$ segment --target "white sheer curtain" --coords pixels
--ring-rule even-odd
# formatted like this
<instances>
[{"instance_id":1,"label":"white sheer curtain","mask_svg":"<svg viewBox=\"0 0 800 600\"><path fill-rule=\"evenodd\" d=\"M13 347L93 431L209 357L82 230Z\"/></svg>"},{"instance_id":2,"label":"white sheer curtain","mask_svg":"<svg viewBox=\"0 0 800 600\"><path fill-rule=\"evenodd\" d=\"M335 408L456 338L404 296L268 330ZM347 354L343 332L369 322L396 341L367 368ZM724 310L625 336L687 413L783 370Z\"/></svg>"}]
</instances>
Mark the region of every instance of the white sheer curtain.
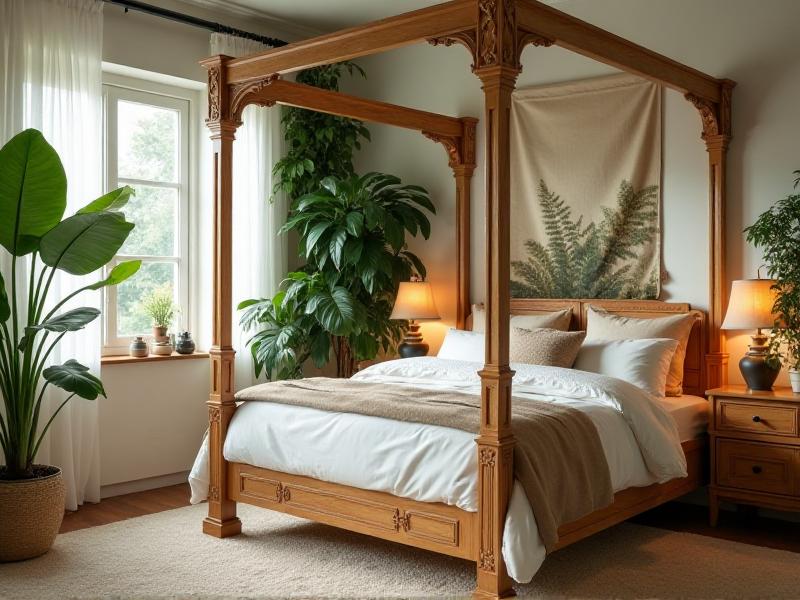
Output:
<instances>
[{"instance_id":1,"label":"white sheer curtain","mask_svg":"<svg viewBox=\"0 0 800 600\"><path fill-rule=\"evenodd\" d=\"M282 139L279 120L280 109L249 106L244 111L242 119L243 123L237 130L233 150L233 286L232 295L234 308L243 299L272 296L287 273L287 244L285 236L277 234L285 221L287 209L283 194L272 196L272 168L281 155ZM235 377L236 389L253 385L255 380L251 356L246 344L249 335L238 328L239 312L234 315L234 346L237 351ZM239 57L266 51L269 47L255 41L224 34L213 33L211 37L211 53Z\"/></svg>"},{"instance_id":2,"label":"white sheer curtain","mask_svg":"<svg viewBox=\"0 0 800 600\"><path fill-rule=\"evenodd\" d=\"M0 5L0 69L0 145L27 127L39 129L58 152L64 165L68 181L67 216L102 193L102 99L101 76L102 44L102 2L93 0L1 0ZM75 398L62 411L55 421L37 456L37 462L56 465L62 469L67 486L66 508L72 510L85 501L99 501L100 475L98 433L98 403ZM101 335L97 320L84 330L64 337L51 361L60 364L72 357L90 367L95 374L99 374ZM54 279L50 297L58 300L90 280L59 272ZM42 423L65 396L51 386L46 395ZM101 307L99 293L82 295L76 305ZM3 251L0 267L6 276L10 262ZM19 273L20 281L27 281L27 265Z\"/></svg>"}]
</instances>

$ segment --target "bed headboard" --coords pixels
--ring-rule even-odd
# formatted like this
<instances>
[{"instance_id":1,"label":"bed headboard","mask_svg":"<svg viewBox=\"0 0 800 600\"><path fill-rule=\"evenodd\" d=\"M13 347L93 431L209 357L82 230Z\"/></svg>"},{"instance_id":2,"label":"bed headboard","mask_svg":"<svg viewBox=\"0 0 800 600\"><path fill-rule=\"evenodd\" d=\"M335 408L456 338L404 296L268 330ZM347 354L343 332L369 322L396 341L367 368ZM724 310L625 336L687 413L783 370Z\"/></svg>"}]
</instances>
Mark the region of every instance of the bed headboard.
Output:
<instances>
[{"instance_id":1,"label":"bed headboard","mask_svg":"<svg viewBox=\"0 0 800 600\"><path fill-rule=\"evenodd\" d=\"M684 393L704 397L707 381L704 356L706 352L706 315L703 311L692 309L688 303L677 303L654 300L606 300L602 299L580 300L540 299L511 299L510 304L511 315L535 315L569 308L572 312L571 330L586 330L587 312L590 305L597 306L611 313L639 318L655 318L678 314L692 313L695 317L695 323L691 330L684 365ZM472 316L470 313L466 321L466 329L472 329Z\"/></svg>"}]
</instances>

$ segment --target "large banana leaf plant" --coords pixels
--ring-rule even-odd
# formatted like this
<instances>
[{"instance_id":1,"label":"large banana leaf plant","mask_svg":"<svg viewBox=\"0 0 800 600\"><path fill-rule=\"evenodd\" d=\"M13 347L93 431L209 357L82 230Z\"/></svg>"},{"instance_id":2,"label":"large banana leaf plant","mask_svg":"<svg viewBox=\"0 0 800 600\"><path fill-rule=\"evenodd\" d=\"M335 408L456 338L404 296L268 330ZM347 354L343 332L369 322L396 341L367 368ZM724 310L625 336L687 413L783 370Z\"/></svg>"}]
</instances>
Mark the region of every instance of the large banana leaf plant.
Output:
<instances>
[{"instance_id":1,"label":"large banana leaf plant","mask_svg":"<svg viewBox=\"0 0 800 600\"><path fill-rule=\"evenodd\" d=\"M424 278L426 270L421 260L406 247L406 235L430 237L430 223L425 211L436 212L425 188L404 184L395 176L377 173L360 176L325 178L319 191L300 197L293 204L290 216L282 231L298 231L300 254L307 262L301 271L290 273L275 298L247 300L240 304L242 327L256 331L249 343L258 374L264 369L269 379L302 377L302 364L310 358L319 368L327 363L332 349L337 359L337 376L350 376L357 361L372 359L381 351L389 351L401 338L406 322L389 320L399 282L409 279L414 271Z\"/></svg>"},{"instance_id":2,"label":"large banana leaf plant","mask_svg":"<svg viewBox=\"0 0 800 600\"><path fill-rule=\"evenodd\" d=\"M67 180L60 158L38 130L28 129L15 136L0 151L0 243L9 256L10 278L7 283L0 274L0 393L3 399L3 409L0 413L0 439L6 467L0 470L0 478L21 479L34 477L33 464L38 450L54 419L69 400L76 396L89 400L106 395L101 381L73 358L59 365L47 365L52 352L66 334L82 329L99 316L100 311L89 306L62 310L73 298L82 293L121 283L139 269L141 261L126 261L115 266L106 277L86 285L63 298L49 299L52 284L57 270L81 277L101 269L113 258L134 227L120 211L134 191L128 186L104 195L62 220L66 207ZM49 385L64 389L66 397L44 424L39 422L44 394ZM24 260L28 270L28 278L18 276Z\"/></svg>"}]
</instances>

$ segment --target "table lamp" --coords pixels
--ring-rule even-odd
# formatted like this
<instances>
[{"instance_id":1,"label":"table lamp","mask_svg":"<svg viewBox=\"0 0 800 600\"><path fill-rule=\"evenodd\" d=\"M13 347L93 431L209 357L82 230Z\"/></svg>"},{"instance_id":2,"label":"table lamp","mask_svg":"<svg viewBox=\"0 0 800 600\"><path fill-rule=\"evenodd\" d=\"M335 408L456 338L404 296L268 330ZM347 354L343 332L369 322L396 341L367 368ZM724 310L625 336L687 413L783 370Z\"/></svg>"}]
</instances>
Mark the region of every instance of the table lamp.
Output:
<instances>
[{"instance_id":1,"label":"table lamp","mask_svg":"<svg viewBox=\"0 0 800 600\"><path fill-rule=\"evenodd\" d=\"M413 278L408 282L401 282L390 319L397 320L409 320L409 325L404 340L398 347L398 353L403 359L428 355L429 345L423 342L423 338L420 332L419 320L435 320L440 318L434 302L432 291L430 284L417 278Z\"/></svg>"},{"instance_id":2,"label":"table lamp","mask_svg":"<svg viewBox=\"0 0 800 600\"><path fill-rule=\"evenodd\" d=\"M770 390L780 370L767 365L769 335L763 333L761 329L770 329L774 327L776 316L773 310L775 299L775 293L772 287L775 281L768 279L733 280L728 308L721 329L726 330L749 330L756 329L757 333L751 336L753 343L739 363L740 370L750 390Z\"/></svg>"}]
</instances>

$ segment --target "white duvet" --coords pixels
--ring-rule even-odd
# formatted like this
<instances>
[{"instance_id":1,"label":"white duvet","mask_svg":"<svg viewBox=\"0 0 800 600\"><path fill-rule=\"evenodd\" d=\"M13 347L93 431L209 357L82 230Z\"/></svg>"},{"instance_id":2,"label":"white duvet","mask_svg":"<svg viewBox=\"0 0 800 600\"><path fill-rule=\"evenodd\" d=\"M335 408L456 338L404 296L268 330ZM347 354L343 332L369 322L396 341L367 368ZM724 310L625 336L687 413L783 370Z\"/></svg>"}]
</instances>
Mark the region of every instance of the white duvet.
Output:
<instances>
[{"instance_id":1,"label":"white duvet","mask_svg":"<svg viewBox=\"0 0 800 600\"><path fill-rule=\"evenodd\" d=\"M238 408L230 425L223 452L227 460L429 502L441 502L477 512L477 458L474 435L460 430L346 413L336 413L264 402L246 402ZM569 405L586 413L597 427L615 491L687 476L686 464L675 422L659 401L631 383L595 374L561 368L514 364L513 396L518 402L528 398ZM480 394L479 363L424 357L379 363L356 374L354 380L458 390L474 394ZM510 501L503 541L503 555L511 577L522 583L530 581L546 557L530 505L520 484L515 482ZM193 504L206 499L208 487L208 452L205 440L190 475Z\"/></svg>"}]
</instances>

